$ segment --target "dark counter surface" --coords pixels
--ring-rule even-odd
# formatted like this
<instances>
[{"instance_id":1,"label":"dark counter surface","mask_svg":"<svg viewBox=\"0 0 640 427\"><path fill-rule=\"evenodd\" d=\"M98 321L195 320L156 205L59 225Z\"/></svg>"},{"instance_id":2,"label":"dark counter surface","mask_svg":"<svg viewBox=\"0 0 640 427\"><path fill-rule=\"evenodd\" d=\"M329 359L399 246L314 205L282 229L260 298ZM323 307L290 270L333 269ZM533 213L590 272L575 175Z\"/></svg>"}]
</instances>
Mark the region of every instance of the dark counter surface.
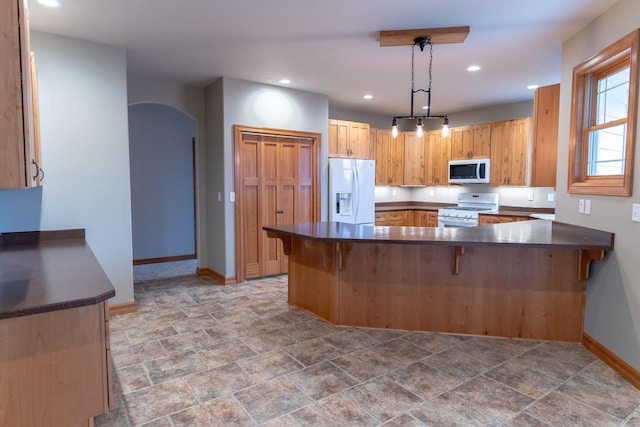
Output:
<instances>
[{"instance_id":1,"label":"dark counter surface","mask_svg":"<svg viewBox=\"0 0 640 427\"><path fill-rule=\"evenodd\" d=\"M506 245L560 249L598 249L609 250L613 249L614 237L613 233L552 221L540 220L530 220L477 227L459 228L412 227L358 225L330 222L291 224L263 227L267 231L282 236L295 237L314 241L332 241L374 243L419 244L454 246L483 246Z\"/></svg>"},{"instance_id":2,"label":"dark counter surface","mask_svg":"<svg viewBox=\"0 0 640 427\"><path fill-rule=\"evenodd\" d=\"M443 208L453 208L457 206L456 204L444 203L416 202L384 202L375 204L375 212L383 212L403 210L436 210ZM511 206L501 206L497 212L483 212L480 214L489 215L503 215L527 217L535 213L540 213L551 214L555 213L555 208L549 208L517 207Z\"/></svg>"},{"instance_id":3,"label":"dark counter surface","mask_svg":"<svg viewBox=\"0 0 640 427\"><path fill-rule=\"evenodd\" d=\"M7 233L0 235L0 319L34 314L100 303L116 294L111 283L102 269L84 238L84 233L81 229L58 232Z\"/></svg>"}]
</instances>

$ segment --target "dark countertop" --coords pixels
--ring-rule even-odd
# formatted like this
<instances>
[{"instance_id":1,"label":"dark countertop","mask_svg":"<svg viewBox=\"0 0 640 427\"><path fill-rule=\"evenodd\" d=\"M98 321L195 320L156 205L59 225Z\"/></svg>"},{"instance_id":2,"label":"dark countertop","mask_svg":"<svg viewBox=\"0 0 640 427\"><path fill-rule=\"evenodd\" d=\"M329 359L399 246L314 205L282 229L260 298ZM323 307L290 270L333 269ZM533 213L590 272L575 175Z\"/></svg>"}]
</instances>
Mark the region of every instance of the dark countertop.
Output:
<instances>
[{"instance_id":1,"label":"dark countertop","mask_svg":"<svg viewBox=\"0 0 640 427\"><path fill-rule=\"evenodd\" d=\"M477 227L459 228L411 227L359 225L330 222L291 224L262 227L267 231L283 236L302 238L306 240L320 241L410 244L421 244L451 246L488 246L501 245L561 249L598 249L609 250L613 249L614 237L613 233L547 220L530 220Z\"/></svg>"},{"instance_id":2,"label":"dark countertop","mask_svg":"<svg viewBox=\"0 0 640 427\"><path fill-rule=\"evenodd\" d=\"M22 316L95 304L99 303L115 295L115 290L85 240L83 230L66 230L53 232L6 233L0 235L0 319Z\"/></svg>"}]
</instances>

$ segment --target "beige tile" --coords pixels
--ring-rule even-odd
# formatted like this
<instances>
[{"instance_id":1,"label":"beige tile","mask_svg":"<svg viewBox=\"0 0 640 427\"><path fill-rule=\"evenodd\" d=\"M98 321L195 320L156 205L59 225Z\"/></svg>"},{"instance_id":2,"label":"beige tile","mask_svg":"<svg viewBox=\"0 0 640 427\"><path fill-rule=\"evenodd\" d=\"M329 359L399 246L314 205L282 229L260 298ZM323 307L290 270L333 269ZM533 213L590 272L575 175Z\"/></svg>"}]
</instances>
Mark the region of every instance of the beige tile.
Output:
<instances>
[{"instance_id":1,"label":"beige tile","mask_svg":"<svg viewBox=\"0 0 640 427\"><path fill-rule=\"evenodd\" d=\"M114 367L123 368L127 366L141 363L163 357L167 355L164 349L158 341L154 340L138 344L120 348L112 348L111 351Z\"/></svg>"},{"instance_id":2,"label":"beige tile","mask_svg":"<svg viewBox=\"0 0 640 427\"><path fill-rule=\"evenodd\" d=\"M112 316L109 320L109 326L110 332L124 331L128 329L133 329L143 327L147 325L144 319L142 314L138 313L130 313L116 316Z\"/></svg>"},{"instance_id":3,"label":"beige tile","mask_svg":"<svg viewBox=\"0 0 640 427\"><path fill-rule=\"evenodd\" d=\"M270 420L260 425L262 427L301 427L301 425L289 414Z\"/></svg>"},{"instance_id":4,"label":"beige tile","mask_svg":"<svg viewBox=\"0 0 640 427\"><path fill-rule=\"evenodd\" d=\"M207 370L207 365L203 363L197 354L193 350L163 358L154 360L143 364L145 371L153 383L156 384L185 376L192 373Z\"/></svg>"},{"instance_id":5,"label":"beige tile","mask_svg":"<svg viewBox=\"0 0 640 427\"><path fill-rule=\"evenodd\" d=\"M378 343L378 341L369 335L356 328L348 328L339 330L336 332L323 337L324 340L337 347L342 349L346 352L357 350L365 347L369 347Z\"/></svg>"},{"instance_id":6,"label":"beige tile","mask_svg":"<svg viewBox=\"0 0 640 427\"><path fill-rule=\"evenodd\" d=\"M426 358L422 361L427 365L446 373L460 381L466 381L484 372L490 368L490 365L463 353L455 349L449 349Z\"/></svg>"},{"instance_id":7,"label":"beige tile","mask_svg":"<svg viewBox=\"0 0 640 427\"><path fill-rule=\"evenodd\" d=\"M335 331L326 324L318 320L311 320L306 322L295 324L282 328L282 331L291 336L298 341L302 341L316 338L320 338L330 334Z\"/></svg>"},{"instance_id":8,"label":"beige tile","mask_svg":"<svg viewBox=\"0 0 640 427\"><path fill-rule=\"evenodd\" d=\"M195 317L208 316L216 312L223 310L223 308L218 302L212 301L207 302L195 305L180 307L187 317Z\"/></svg>"},{"instance_id":9,"label":"beige tile","mask_svg":"<svg viewBox=\"0 0 640 427\"><path fill-rule=\"evenodd\" d=\"M369 349L373 351L393 362L402 365L408 365L426 357L430 355L431 353L420 347L401 338L400 338L377 344Z\"/></svg>"},{"instance_id":10,"label":"beige tile","mask_svg":"<svg viewBox=\"0 0 640 427\"><path fill-rule=\"evenodd\" d=\"M530 397L537 399L542 397L560 385L564 381L560 378L549 375L548 370L540 369L536 366L521 364L519 358L516 357L492 369L485 373L487 377L506 385Z\"/></svg>"},{"instance_id":11,"label":"beige tile","mask_svg":"<svg viewBox=\"0 0 640 427\"><path fill-rule=\"evenodd\" d=\"M359 381L365 381L374 377L386 374L399 366L397 364L368 349L363 349L348 354L332 360L331 362Z\"/></svg>"},{"instance_id":12,"label":"beige tile","mask_svg":"<svg viewBox=\"0 0 640 427\"><path fill-rule=\"evenodd\" d=\"M586 368L559 388L558 392L569 397L621 419L626 419L636 408L640 399L640 391L628 383L618 374L601 362L597 361Z\"/></svg>"},{"instance_id":13,"label":"beige tile","mask_svg":"<svg viewBox=\"0 0 640 427\"><path fill-rule=\"evenodd\" d=\"M163 417L161 418L144 424L139 427L173 427L168 417Z\"/></svg>"},{"instance_id":14,"label":"beige tile","mask_svg":"<svg viewBox=\"0 0 640 427\"><path fill-rule=\"evenodd\" d=\"M196 398L201 402L205 402L225 395L230 394L254 384L251 376L247 375L236 363L230 363L216 368L190 375L185 378Z\"/></svg>"},{"instance_id":15,"label":"beige tile","mask_svg":"<svg viewBox=\"0 0 640 427\"><path fill-rule=\"evenodd\" d=\"M111 349L118 348L122 348L131 345L124 331L114 331L116 332L111 331L109 335L110 335L110 343Z\"/></svg>"},{"instance_id":16,"label":"beige tile","mask_svg":"<svg viewBox=\"0 0 640 427\"><path fill-rule=\"evenodd\" d=\"M218 426L222 427L231 426L253 426L255 423L240 403L232 396L225 396L185 410L172 415L171 418L175 427L214 427Z\"/></svg>"},{"instance_id":17,"label":"beige tile","mask_svg":"<svg viewBox=\"0 0 640 427\"><path fill-rule=\"evenodd\" d=\"M292 373L286 377L302 391L313 399L318 400L342 391L357 384L356 380L334 365L329 362L323 362L302 370Z\"/></svg>"},{"instance_id":18,"label":"beige tile","mask_svg":"<svg viewBox=\"0 0 640 427\"><path fill-rule=\"evenodd\" d=\"M292 413L292 417L303 426L374 426L378 423L370 414L348 399L340 394L337 394L305 407Z\"/></svg>"},{"instance_id":19,"label":"beige tile","mask_svg":"<svg viewBox=\"0 0 640 427\"><path fill-rule=\"evenodd\" d=\"M379 343L399 338L408 335L407 331L392 330L386 329L380 329L360 328L361 331L367 334L373 338Z\"/></svg>"},{"instance_id":20,"label":"beige tile","mask_svg":"<svg viewBox=\"0 0 640 427\"><path fill-rule=\"evenodd\" d=\"M529 350L535 346L537 342L525 340L520 340L497 338L479 337L475 337L470 340L457 347L458 350L468 355L484 362L489 365L494 366Z\"/></svg>"},{"instance_id":21,"label":"beige tile","mask_svg":"<svg viewBox=\"0 0 640 427\"><path fill-rule=\"evenodd\" d=\"M170 323L160 323L133 329L126 330L127 337L132 344L136 344L177 334L177 332Z\"/></svg>"},{"instance_id":22,"label":"beige tile","mask_svg":"<svg viewBox=\"0 0 640 427\"><path fill-rule=\"evenodd\" d=\"M179 352L183 352L187 350L197 349L210 346L215 343L214 339L210 337L207 333L202 330L197 330L195 331L187 332L160 339L158 340L168 354L173 354Z\"/></svg>"},{"instance_id":23,"label":"beige tile","mask_svg":"<svg viewBox=\"0 0 640 427\"><path fill-rule=\"evenodd\" d=\"M448 391L461 384L461 381L446 373L429 366L422 362L418 362L411 365L395 370L388 375L390 379L396 382L406 389L423 398L433 397Z\"/></svg>"},{"instance_id":24,"label":"beige tile","mask_svg":"<svg viewBox=\"0 0 640 427\"><path fill-rule=\"evenodd\" d=\"M227 341L197 350L197 352L201 359L211 368L213 368L224 365L246 358L254 356L256 353L251 350L246 344L239 340L229 340Z\"/></svg>"},{"instance_id":25,"label":"beige tile","mask_svg":"<svg viewBox=\"0 0 640 427\"><path fill-rule=\"evenodd\" d=\"M142 365L137 364L121 369L117 369L117 376L121 392L125 394L130 393L136 390L150 386L151 382L147 375L147 374Z\"/></svg>"},{"instance_id":26,"label":"beige tile","mask_svg":"<svg viewBox=\"0 0 640 427\"><path fill-rule=\"evenodd\" d=\"M169 382L136 391L123 396L130 421L135 425L154 420L161 417L171 414L196 404L197 400L190 391L186 383L182 379Z\"/></svg>"},{"instance_id":27,"label":"beige tile","mask_svg":"<svg viewBox=\"0 0 640 427\"><path fill-rule=\"evenodd\" d=\"M446 393L446 395L457 399L466 403L467 406L491 415L502 420L506 420L523 410L535 400L506 386L483 376L479 376Z\"/></svg>"},{"instance_id":28,"label":"beige tile","mask_svg":"<svg viewBox=\"0 0 640 427\"><path fill-rule=\"evenodd\" d=\"M298 362L282 350L275 351L244 359L238 361L238 364L253 378L255 383L264 382L276 377L294 372L303 368L303 365Z\"/></svg>"},{"instance_id":29,"label":"beige tile","mask_svg":"<svg viewBox=\"0 0 640 427\"><path fill-rule=\"evenodd\" d=\"M459 345L470 339L469 337L465 337L453 335L449 335L429 332L413 332L403 337L403 339L423 348L431 353L437 353Z\"/></svg>"},{"instance_id":30,"label":"beige tile","mask_svg":"<svg viewBox=\"0 0 640 427\"><path fill-rule=\"evenodd\" d=\"M263 353L282 348L289 345L294 344L296 340L279 329L272 330L255 335L241 337L240 339L256 353Z\"/></svg>"},{"instance_id":31,"label":"beige tile","mask_svg":"<svg viewBox=\"0 0 640 427\"><path fill-rule=\"evenodd\" d=\"M199 316L189 317L179 320L172 321L171 323L178 333L190 332L192 331L214 327L218 325L218 321L207 313Z\"/></svg>"},{"instance_id":32,"label":"beige tile","mask_svg":"<svg viewBox=\"0 0 640 427\"><path fill-rule=\"evenodd\" d=\"M408 414L404 414L400 416L390 420L380 425L386 427L424 427L427 425Z\"/></svg>"},{"instance_id":33,"label":"beige tile","mask_svg":"<svg viewBox=\"0 0 640 427\"><path fill-rule=\"evenodd\" d=\"M553 427L548 424L536 418L529 414L525 413L520 413L512 419L506 423L505 422L505 427Z\"/></svg>"},{"instance_id":34,"label":"beige tile","mask_svg":"<svg viewBox=\"0 0 640 427\"><path fill-rule=\"evenodd\" d=\"M556 356L569 360L581 366L586 366L597 360L596 356L588 350L580 343L556 342L542 342L535 347L548 353L552 353Z\"/></svg>"},{"instance_id":35,"label":"beige tile","mask_svg":"<svg viewBox=\"0 0 640 427\"><path fill-rule=\"evenodd\" d=\"M502 420L488 413L483 412L474 407L469 406L466 402L457 399L445 394L434 398L430 398L410 411L409 414L429 426L475 426L480 427L497 426L501 425Z\"/></svg>"},{"instance_id":36,"label":"beige tile","mask_svg":"<svg viewBox=\"0 0 640 427\"><path fill-rule=\"evenodd\" d=\"M272 419L279 417L313 402L312 400L301 392L290 382L284 378L277 378L268 382L256 385L244 390L238 392L234 395L239 401L258 423L263 423Z\"/></svg>"},{"instance_id":37,"label":"beige tile","mask_svg":"<svg viewBox=\"0 0 640 427\"><path fill-rule=\"evenodd\" d=\"M304 341L285 347L284 350L291 356L299 362L306 366L310 366L327 360L330 360L343 354L343 350L339 349L321 338L317 338Z\"/></svg>"},{"instance_id":38,"label":"beige tile","mask_svg":"<svg viewBox=\"0 0 640 427\"><path fill-rule=\"evenodd\" d=\"M522 370L526 369L535 372L539 372L547 376L559 379L563 381L576 374L582 367L579 365L566 359L561 358L537 348L534 348L512 359L511 362L520 366Z\"/></svg>"},{"instance_id":39,"label":"beige tile","mask_svg":"<svg viewBox=\"0 0 640 427\"><path fill-rule=\"evenodd\" d=\"M343 394L351 400L355 402L362 408L366 408L369 413L376 417L378 421L383 422L402 414L423 401L424 400L399 385L387 377L380 377L347 390Z\"/></svg>"},{"instance_id":40,"label":"beige tile","mask_svg":"<svg viewBox=\"0 0 640 427\"><path fill-rule=\"evenodd\" d=\"M553 392L529 407L526 412L538 419L552 426L566 426L597 427L617 426L621 424L622 420L579 402L560 393Z\"/></svg>"},{"instance_id":41,"label":"beige tile","mask_svg":"<svg viewBox=\"0 0 640 427\"><path fill-rule=\"evenodd\" d=\"M144 314L143 317L147 323L147 324L151 325L164 322L177 320L186 318L186 314L180 309L178 304L169 309L165 309L147 313Z\"/></svg>"}]
</instances>

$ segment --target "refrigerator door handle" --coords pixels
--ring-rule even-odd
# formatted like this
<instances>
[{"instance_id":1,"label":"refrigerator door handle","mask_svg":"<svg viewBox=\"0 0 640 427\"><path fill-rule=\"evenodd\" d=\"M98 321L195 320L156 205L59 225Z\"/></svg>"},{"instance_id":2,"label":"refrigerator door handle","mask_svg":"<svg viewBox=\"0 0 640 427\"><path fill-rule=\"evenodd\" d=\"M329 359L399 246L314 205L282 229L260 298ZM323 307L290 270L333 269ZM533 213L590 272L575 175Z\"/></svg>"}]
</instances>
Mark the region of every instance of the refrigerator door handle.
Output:
<instances>
[{"instance_id":1,"label":"refrigerator door handle","mask_svg":"<svg viewBox=\"0 0 640 427\"><path fill-rule=\"evenodd\" d=\"M357 165L353 165L354 179L354 184L355 189L354 193L355 199L354 201L355 205L354 218L356 219L356 223L357 223L358 213L360 201L360 179Z\"/></svg>"}]
</instances>

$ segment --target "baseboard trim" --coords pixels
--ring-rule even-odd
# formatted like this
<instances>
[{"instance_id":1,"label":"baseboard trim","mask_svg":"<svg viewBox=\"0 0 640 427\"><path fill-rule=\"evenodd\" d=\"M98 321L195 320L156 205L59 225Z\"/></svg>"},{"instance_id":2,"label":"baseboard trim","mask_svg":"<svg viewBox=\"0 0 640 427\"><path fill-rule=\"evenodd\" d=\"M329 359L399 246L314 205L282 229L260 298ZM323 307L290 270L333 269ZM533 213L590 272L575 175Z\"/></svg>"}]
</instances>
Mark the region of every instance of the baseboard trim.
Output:
<instances>
[{"instance_id":1,"label":"baseboard trim","mask_svg":"<svg viewBox=\"0 0 640 427\"><path fill-rule=\"evenodd\" d=\"M189 254L183 255L166 257L150 258L133 260L133 265L141 265L159 263L179 261L195 259L197 258L196 254Z\"/></svg>"},{"instance_id":2,"label":"baseboard trim","mask_svg":"<svg viewBox=\"0 0 640 427\"><path fill-rule=\"evenodd\" d=\"M587 334L583 332L582 337L582 344L599 358L606 364L619 374L635 387L640 389L640 372L613 353L608 349L593 338Z\"/></svg>"},{"instance_id":3,"label":"baseboard trim","mask_svg":"<svg viewBox=\"0 0 640 427\"><path fill-rule=\"evenodd\" d=\"M133 313L137 311L135 300L131 302L109 305L109 316L115 316L124 314Z\"/></svg>"},{"instance_id":4,"label":"baseboard trim","mask_svg":"<svg viewBox=\"0 0 640 427\"><path fill-rule=\"evenodd\" d=\"M221 284L225 285L236 284L237 282L235 276L224 276L213 270L209 268L197 268L197 276L207 276L212 278Z\"/></svg>"}]
</instances>

